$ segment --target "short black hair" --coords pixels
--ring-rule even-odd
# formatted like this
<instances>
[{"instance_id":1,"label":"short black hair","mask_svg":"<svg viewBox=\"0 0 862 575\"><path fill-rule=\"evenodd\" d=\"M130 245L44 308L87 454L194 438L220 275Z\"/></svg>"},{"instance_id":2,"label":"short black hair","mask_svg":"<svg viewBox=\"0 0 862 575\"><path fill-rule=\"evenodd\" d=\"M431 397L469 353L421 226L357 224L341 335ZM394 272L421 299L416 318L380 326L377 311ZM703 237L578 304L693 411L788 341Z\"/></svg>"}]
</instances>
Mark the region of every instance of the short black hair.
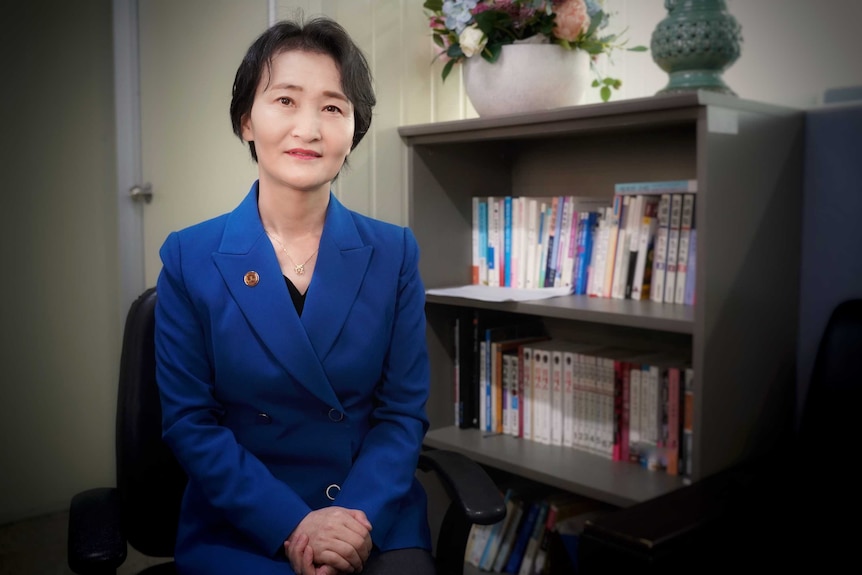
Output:
<instances>
[{"instance_id":1,"label":"short black hair","mask_svg":"<svg viewBox=\"0 0 862 575\"><path fill-rule=\"evenodd\" d=\"M372 76L365 56L341 25L328 17L315 17L304 23L287 20L276 23L259 36L249 48L237 70L233 86L230 114L233 131L242 140L242 118L251 111L258 85L265 66L269 68L274 57L286 51L298 50L328 55L333 58L341 76L342 89L354 107L354 134L351 150L357 146L369 129L376 100L372 82ZM257 156L254 142L249 142L251 156L257 162Z\"/></svg>"}]
</instances>

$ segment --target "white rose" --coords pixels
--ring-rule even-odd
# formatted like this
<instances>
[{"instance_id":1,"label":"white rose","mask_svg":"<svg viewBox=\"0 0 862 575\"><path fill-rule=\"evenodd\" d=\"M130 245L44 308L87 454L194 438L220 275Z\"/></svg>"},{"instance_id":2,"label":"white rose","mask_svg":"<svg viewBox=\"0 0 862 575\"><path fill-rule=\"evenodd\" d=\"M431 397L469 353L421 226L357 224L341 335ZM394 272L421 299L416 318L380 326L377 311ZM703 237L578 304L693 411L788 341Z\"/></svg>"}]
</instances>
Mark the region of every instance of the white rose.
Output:
<instances>
[{"instance_id":1,"label":"white rose","mask_svg":"<svg viewBox=\"0 0 862 575\"><path fill-rule=\"evenodd\" d=\"M482 51L487 42L487 38L481 30L474 24L462 30L459 39L459 43L463 52L468 58Z\"/></svg>"}]
</instances>

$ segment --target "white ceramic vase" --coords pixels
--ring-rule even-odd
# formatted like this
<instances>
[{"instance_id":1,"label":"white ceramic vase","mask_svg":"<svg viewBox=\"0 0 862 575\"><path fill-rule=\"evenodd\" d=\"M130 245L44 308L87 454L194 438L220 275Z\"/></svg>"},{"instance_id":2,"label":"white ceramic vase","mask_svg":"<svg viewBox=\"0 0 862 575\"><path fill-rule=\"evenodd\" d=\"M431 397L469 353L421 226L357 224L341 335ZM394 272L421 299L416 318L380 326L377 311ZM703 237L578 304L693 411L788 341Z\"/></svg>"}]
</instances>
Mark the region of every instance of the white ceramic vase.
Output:
<instances>
[{"instance_id":1,"label":"white ceramic vase","mask_svg":"<svg viewBox=\"0 0 862 575\"><path fill-rule=\"evenodd\" d=\"M499 59L493 65L477 55L464 62L463 76L467 95L480 117L551 109L580 104L591 81L589 54L582 50L569 50L555 44L514 44L503 46Z\"/></svg>"}]
</instances>

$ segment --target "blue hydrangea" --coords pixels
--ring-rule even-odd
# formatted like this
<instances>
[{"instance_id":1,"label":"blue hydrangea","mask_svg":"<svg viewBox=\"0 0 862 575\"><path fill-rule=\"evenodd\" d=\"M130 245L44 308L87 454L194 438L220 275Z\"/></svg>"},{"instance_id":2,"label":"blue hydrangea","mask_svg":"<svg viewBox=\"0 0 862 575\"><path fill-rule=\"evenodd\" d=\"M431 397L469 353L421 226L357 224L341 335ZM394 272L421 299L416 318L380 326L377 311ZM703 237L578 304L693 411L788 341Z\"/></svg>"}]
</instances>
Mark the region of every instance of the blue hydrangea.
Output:
<instances>
[{"instance_id":1,"label":"blue hydrangea","mask_svg":"<svg viewBox=\"0 0 862 575\"><path fill-rule=\"evenodd\" d=\"M468 24L472 18L471 10L475 8L479 0L445 0L443 4L442 11L445 17L445 25L448 29L453 30L459 35Z\"/></svg>"},{"instance_id":2,"label":"blue hydrangea","mask_svg":"<svg viewBox=\"0 0 862 575\"><path fill-rule=\"evenodd\" d=\"M601 4L596 0L585 0L587 11L591 19L594 19L597 14L603 10ZM607 26L609 19L608 13L603 13L602 20L598 27L603 28Z\"/></svg>"}]
</instances>

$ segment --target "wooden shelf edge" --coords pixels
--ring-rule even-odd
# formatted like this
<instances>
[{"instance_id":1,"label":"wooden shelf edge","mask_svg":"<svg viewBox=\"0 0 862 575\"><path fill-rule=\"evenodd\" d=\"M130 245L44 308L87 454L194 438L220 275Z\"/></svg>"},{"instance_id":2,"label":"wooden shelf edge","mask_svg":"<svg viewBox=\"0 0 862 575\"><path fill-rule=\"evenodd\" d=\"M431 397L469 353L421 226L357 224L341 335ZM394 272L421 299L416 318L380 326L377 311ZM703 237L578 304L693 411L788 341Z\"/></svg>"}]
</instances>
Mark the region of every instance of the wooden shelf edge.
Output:
<instances>
[{"instance_id":1,"label":"wooden shelf edge","mask_svg":"<svg viewBox=\"0 0 862 575\"><path fill-rule=\"evenodd\" d=\"M694 307L674 304L660 304L655 302L593 298L581 295L564 296L551 299L519 302L492 302L440 295L426 295L426 303L449 305L458 307L479 308L552 318L581 321L691 335L694 331Z\"/></svg>"},{"instance_id":2,"label":"wooden shelf edge","mask_svg":"<svg viewBox=\"0 0 862 575\"><path fill-rule=\"evenodd\" d=\"M480 463L564 490L620 507L625 507L663 495L684 486L683 480L679 477L667 475L663 472L648 470L627 462L614 461L569 447L543 445L514 437L499 435L486 436L477 429L463 429L452 426L429 430L424 443L428 447L459 452Z\"/></svg>"}]
</instances>

